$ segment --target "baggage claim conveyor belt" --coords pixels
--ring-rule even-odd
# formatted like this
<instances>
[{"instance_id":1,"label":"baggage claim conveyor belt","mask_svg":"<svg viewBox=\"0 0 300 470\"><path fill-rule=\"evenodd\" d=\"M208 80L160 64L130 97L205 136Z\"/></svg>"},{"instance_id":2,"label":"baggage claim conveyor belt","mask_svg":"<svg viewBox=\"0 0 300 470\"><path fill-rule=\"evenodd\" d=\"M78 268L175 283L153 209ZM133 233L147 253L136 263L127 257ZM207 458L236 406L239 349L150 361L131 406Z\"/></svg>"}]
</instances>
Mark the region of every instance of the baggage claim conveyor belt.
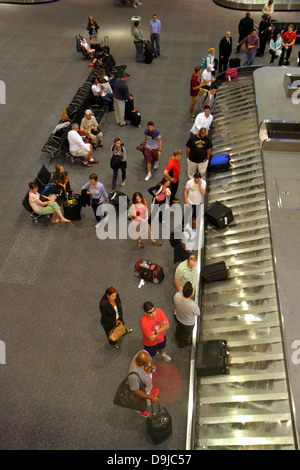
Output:
<instances>
[{"instance_id":1,"label":"baggage claim conveyor belt","mask_svg":"<svg viewBox=\"0 0 300 470\"><path fill-rule=\"evenodd\" d=\"M263 170L262 154L259 140L255 93L252 75L255 67L239 69L238 81L222 82L218 88L212 132L213 150L215 154L229 152L233 167L227 172L208 175L207 205L219 200L232 209L234 220L225 229L219 230L206 223L202 261L202 266L224 260L229 268L229 280L200 285L201 328L193 335L202 340L226 339L230 348L230 366L228 375L199 377L194 369L192 399L190 395L187 441L187 449L202 450L298 449L284 351L281 317L274 265Z\"/></svg>"}]
</instances>

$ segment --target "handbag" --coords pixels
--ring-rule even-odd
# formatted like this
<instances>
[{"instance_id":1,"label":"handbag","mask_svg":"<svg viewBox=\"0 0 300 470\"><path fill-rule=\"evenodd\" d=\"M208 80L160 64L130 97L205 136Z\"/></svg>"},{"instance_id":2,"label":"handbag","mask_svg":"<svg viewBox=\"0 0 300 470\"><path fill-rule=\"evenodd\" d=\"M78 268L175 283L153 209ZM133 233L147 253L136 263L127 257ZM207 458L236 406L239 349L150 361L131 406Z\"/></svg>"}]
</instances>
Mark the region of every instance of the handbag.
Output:
<instances>
[{"instance_id":1,"label":"handbag","mask_svg":"<svg viewBox=\"0 0 300 470\"><path fill-rule=\"evenodd\" d=\"M116 341L122 336L126 333L126 329L124 325L124 323L120 322L119 324L114 326L110 332L109 335L109 340L114 341Z\"/></svg>"},{"instance_id":2,"label":"handbag","mask_svg":"<svg viewBox=\"0 0 300 470\"><path fill-rule=\"evenodd\" d=\"M113 403L118 406L134 410L141 411L141 412L146 411L147 407L147 399L140 397L130 390L128 380L129 375L134 374L138 376L140 383L140 389L144 392L145 387L141 380L139 375L135 372L131 372L121 383L118 389L114 398Z\"/></svg>"},{"instance_id":3,"label":"handbag","mask_svg":"<svg viewBox=\"0 0 300 470\"><path fill-rule=\"evenodd\" d=\"M116 155L111 158L110 165L112 169L116 169L120 168L122 164L123 156L121 155Z\"/></svg>"},{"instance_id":4,"label":"handbag","mask_svg":"<svg viewBox=\"0 0 300 470\"><path fill-rule=\"evenodd\" d=\"M94 129L91 130L91 133L94 135L98 135L101 131L101 130L98 126L96 130Z\"/></svg>"}]
</instances>

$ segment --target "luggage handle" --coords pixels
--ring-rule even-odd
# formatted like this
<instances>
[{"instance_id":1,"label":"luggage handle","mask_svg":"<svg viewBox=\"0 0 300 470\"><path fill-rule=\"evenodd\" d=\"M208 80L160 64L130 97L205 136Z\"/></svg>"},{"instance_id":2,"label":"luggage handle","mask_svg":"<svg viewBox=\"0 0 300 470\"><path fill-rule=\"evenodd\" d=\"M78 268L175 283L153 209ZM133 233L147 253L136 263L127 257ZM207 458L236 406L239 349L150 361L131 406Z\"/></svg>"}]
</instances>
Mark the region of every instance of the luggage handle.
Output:
<instances>
[{"instance_id":1,"label":"luggage handle","mask_svg":"<svg viewBox=\"0 0 300 470\"><path fill-rule=\"evenodd\" d=\"M151 408L152 416L154 416L160 412L161 410L160 399L159 397L157 402L158 406L158 409L155 413L154 408L154 406L152 400L151 403Z\"/></svg>"}]
</instances>

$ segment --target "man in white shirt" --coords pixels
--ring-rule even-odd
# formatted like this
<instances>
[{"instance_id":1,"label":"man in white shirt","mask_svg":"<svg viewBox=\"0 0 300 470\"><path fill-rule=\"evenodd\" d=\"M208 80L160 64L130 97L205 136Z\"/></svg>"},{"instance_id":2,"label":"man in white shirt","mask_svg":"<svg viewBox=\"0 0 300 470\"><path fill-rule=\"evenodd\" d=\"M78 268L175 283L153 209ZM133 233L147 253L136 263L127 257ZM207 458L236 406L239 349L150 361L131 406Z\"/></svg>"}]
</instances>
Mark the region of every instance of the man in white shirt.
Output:
<instances>
[{"instance_id":1,"label":"man in white shirt","mask_svg":"<svg viewBox=\"0 0 300 470\"><path fill-rule=\"evenodd\" d=\"M215 80L215 77L212 77L212 72L215 70L212 64L208 64L207 68L203 70L201 81L204 82L204 86L201 88L205 88L208 89Z\"/></svg>"},{"instance_id":2,"label":"man in white shirt","mask_svg":"<svg viewBox=\"0 0 300 470\"><path fill-rule=\"evenodd\" d=\"M68 133L69 150L72 156L77 157L84 157L82 164L87 167L91 167L92 163L96 164L100 161L93 159L92 154L92 148L91 144L85 143L81 137L78 132L80 131L78 123L72 123L72 129Z\"/></svg>"},{"instance_id":3,"label":"man in white shirt","mask_svg":"<svg viewBox=\"0 0 300 470\"><path fill-rule=\"evenodd\" d=\"M202 179L200 173L196 172L193 179L189 180L186 184L184 192L185 205L192 205L193 209L193 218L196 218L196 206L202 203L204 197L206 193L206 181Z\"/></svg>"},{"instance_id":4,"label":"man in white shirt","mask_svg":"<svg viewBox=\"0 0 300 470\"><path fill-rule=\"evenodd\" d=\"M97 78L95 78L92 85L91 89L94 96L108 104L108 110L111 111L113 110L113 95L105 90L105 86L100 83Z\"/></svg>"},{"instance_id":5,"label":"man in white shirt","mask_svg":"<svg viewBox=\"0 0 300 470\"><path fill-rule=\"evenodd\" d=\"M211 124L213 120L213 116L210 113L210 107L207 105L204 106L204 110L203 112L198 114L192 127L190 131L191 134L196 135L202 127L206 129L206 134L208 134Z\"/></svg>"}]
</instances>

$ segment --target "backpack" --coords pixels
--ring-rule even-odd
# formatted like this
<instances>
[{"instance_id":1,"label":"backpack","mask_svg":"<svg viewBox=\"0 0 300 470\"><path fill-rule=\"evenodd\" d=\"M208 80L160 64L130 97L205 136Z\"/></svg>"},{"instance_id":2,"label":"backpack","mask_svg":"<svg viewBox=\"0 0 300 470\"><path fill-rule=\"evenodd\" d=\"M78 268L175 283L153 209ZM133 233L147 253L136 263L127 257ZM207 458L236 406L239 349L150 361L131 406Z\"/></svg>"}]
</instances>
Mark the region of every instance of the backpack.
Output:
<instances>
[{"instance_id":1,"label":"backpack","mask_svg":"<svg viewBox=\"0 0 300 470\"><path fill-rule=\"evenodd\" d=\"M206 69L207 65L207 61L208 55L204 57L201 64L201 67L203 70Z\"/></svg>"},{"instance_id":2,"label":"backpack","mask_svg":"<svg viewBox=\"0 0 300 470\"><path fill-rule=\"evenodd\" d=\"M79 54L81 51L81 46L80 37L76 37L76 50Z\"/></svg>"}]
</instances>

